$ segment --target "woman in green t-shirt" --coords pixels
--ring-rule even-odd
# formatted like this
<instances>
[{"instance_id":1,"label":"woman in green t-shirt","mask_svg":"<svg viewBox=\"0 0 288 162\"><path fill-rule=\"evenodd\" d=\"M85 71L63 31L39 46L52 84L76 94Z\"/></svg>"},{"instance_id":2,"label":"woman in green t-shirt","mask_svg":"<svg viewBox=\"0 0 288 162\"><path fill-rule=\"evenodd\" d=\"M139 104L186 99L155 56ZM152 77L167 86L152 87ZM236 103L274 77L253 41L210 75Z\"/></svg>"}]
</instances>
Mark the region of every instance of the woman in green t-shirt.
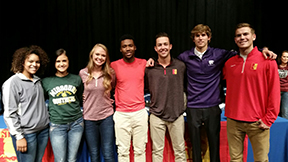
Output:
<instances>
[{"instance_id":1,"label":"woman in green t-shirt","mask_svg":"<svg viewBox=\"0 0 288 162\"><path fill-rule=\"evenodd\" d=\"M49 103L50 127L49 135L55 159L55 161L76 161L78 149L80 144L84 128L82 113L80 107L82 103L83 84L81 79L78 75L70 74L67 70L69 66L69 60L65 50L64 49L60 49L56 51L56 56L55 67L57 71L54 76L45 78L42 82L45 93L45 95L49 97Z\"/></svg>"}]
</instances>

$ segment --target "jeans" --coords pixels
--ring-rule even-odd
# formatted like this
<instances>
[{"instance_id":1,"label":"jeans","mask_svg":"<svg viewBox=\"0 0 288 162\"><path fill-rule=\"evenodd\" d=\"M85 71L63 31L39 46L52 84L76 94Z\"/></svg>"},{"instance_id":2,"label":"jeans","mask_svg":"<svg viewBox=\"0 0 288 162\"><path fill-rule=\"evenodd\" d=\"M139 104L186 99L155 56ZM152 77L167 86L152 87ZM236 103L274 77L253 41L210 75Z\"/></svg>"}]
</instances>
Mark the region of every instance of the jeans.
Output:
<instances>
[{"instance_id":1,"label":"jeans","mask_svg":"<svg viewBox=\"0 0 288 162\"><path fill-rule=\"evenodd\" d=\"M24 136L27 142L27 151L25 152L21 152L16 150L16 139L15 137L11 135L13 144L16 154L18 162L42 162L42 158L43 156L47 145L49 133L48 135L49 128L46 128L42 130L34 133L29 134L25 134Z\"/></svg>"},{"instance_id":2,"label":"jeans","mask_svg":"<svg viewBox=\"0 0 288 162\"><path fill-rule=\"evenodd\" d=\"M76 162L77 158L78 149L81 141L84 128L83 118L82 117L71 123L63 124L58 124L50 123L50 139L54 155L55 162L67 162L65 161L72 162Z\"/></svg>"},{"instance_id":3,"label":"jeans","mask_svg":"<svg viewBox=\"0 0 288 162\"><path fill-rule=\"evenodd\" d=\"M113 115L112 115L104 119L96 121L84 120L85 126L85 136L90 155L91 158L91 162L100 162L100 147L103 154L105 162L115 162L115 152L114 154L115 141L114 128Z\"/></svg>"},{"instance_id":4,"label":"jeans","mask_svg":"<svg viewBox=\"0 0 288 162\"><path fill-rule=\"evenodd\" d=\"M288 92L281 92L281 100L280 115L282 117L288 119Z\"/></svg>"}]
</instances>

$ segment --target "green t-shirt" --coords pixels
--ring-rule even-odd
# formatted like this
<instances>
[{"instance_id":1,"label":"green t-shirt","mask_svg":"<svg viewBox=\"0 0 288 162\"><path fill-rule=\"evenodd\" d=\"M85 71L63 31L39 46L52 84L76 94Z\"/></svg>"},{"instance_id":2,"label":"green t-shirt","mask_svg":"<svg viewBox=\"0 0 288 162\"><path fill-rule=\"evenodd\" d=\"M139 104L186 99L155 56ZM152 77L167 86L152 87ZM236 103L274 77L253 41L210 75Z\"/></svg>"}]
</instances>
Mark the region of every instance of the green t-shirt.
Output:
<instances>
[{"instance_id":1,"label":"green t-shirt","mask_svg":"<svg viewBox=\"0 0 288 162\"><path fill-rule=\"evenodd\" d=\"M82 104L83 84L81 79L80 76L72 74L68 74L67 76L63 77L58 77L56 76L44 78L42 82L44 91L45 92L45 96L49 97L49 110L50 120L52 123L59 124L66 124L72 122L73 122L78 119L82 116L82 113L80 107Z\"/></svg>"}]
</instances>

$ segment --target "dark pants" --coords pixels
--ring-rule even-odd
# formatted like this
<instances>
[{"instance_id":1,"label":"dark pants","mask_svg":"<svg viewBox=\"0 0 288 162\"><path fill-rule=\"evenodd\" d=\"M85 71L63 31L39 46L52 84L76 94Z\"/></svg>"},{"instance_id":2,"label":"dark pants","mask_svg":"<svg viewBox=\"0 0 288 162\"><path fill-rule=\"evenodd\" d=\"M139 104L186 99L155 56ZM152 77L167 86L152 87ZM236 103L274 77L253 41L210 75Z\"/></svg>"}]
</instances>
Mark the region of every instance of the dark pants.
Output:
<instances>
[{"instance_id":1,"label":"dark pants","mask_svg":"<svg viewBox=\"0 0 288 162\"><path fill-rule=\"evenodd\" d=\"M85 126L85 136L87 143L91 159L91 162L100 162L100 148L102 152L104 157L105 162L115 162L115 154L114 150L115 142L114 128L113 115L112 115L104 119L96 121L84 120Z\"/></svg>"},{"instance_id":2,"label":"dark pants","mask_svg":"<svg viewBox=\"0 0 288 162\"><path fill-rule=\"evenodd\" d=\"M192 146L192 152L193 162L202 162L201 151L201 140L200 127L201 127L203 123L205 128L208 140L209 145L210 159L211 162L220 162L219 149L219 145L220 123L220 119L221 111L218 106L213 106L215 107L203 108L187 108L187 121L190 138Z\"/></svg>"}]
</instances>

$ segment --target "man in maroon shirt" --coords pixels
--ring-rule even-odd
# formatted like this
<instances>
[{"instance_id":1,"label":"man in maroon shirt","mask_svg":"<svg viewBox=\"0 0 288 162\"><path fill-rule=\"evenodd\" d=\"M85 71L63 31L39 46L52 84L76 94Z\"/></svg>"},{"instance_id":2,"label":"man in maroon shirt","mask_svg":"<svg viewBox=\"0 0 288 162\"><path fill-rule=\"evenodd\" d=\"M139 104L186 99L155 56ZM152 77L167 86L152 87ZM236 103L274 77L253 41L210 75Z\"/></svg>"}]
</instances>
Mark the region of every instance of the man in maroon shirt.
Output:
<instances>
[{"instance_id":1,"label":"man in maroon shirt","mask_svg":"<svg viewBox=\"0 0 288 162\"><path fill-rule=\"evenodd\" d=\"M185 111L184 102L184 86L185 64L181 61L177 59L172 58L170 54L170 50L172 49L172 44L170 44L170 40L168 34L164 33L160 33L156 35L156 44L154 48L158 55L158 59L156 62L154 67L146 68L145 72L146 84L149 89L151 95L150 116L150 130L153 147L152 156L153 162L163 162L164 139L165 140L166 127L168 129L171 139L175 157L175 162L182 162L186 161L185 145L184 134L184 128L185 130L183 112Z\"/></svg>"}]
</instances>

